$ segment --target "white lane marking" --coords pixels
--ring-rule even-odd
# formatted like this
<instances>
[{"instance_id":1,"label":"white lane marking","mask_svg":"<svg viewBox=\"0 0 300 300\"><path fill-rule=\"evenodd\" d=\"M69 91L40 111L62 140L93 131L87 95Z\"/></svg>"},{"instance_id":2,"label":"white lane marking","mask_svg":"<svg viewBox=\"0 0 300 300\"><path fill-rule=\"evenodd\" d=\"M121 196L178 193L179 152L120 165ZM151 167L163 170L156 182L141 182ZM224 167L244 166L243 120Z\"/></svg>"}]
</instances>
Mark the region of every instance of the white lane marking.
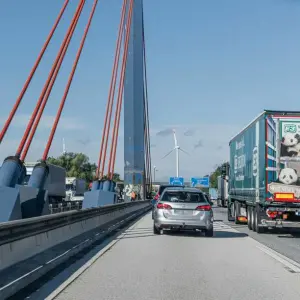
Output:
<instances>
[{"instance_id":1,"label":"white lane marking","mask_svg":"<svg viewBox=\"0 0 300 300\"><path fill-rule=\"evenodd\" d=\"M42 265L40 266L18 278L12 281L4 286L0 288L0 292L1 291L15 283L21 280L26 277L42 268L43 267Z\"/></svg>"},{"instance_id":2,"label":"white lane marking","mask_svg":"<svg viewBox=\"0 0 300 300\"><path fill-rule=\"evenodd\" d=\"M300 264L293 260L283 255L268 247L261 244L259 245L256 246L256 247L268 255L282 264L287 268L295 273L300 273Z\"/></svg>"},{"instance_id":3,"label":"white lane marking","mask_svg":"<svg viewBox=\"0 0 300 300\"><path fill-rule=\"evenodd\" d=\"M143 218L131 225L128 229L102 249L80 268L75 272L65 281L56 289L48 296L44 299L47 300L52 300L54 299L60 294L73 282L82 274L92 265L102 256L108 251L117 243L131 230L139 224L143 219Z\"/></svg>"},{"instance_id":4,"label":"white lane marking","mask_svg":"<svg viewBox=\"0 0 300 300\"><path fill-rule=\"evenodd\" d=\"M0 288L0 291L4 290L6 288L28 276L42 268L56 260L62 257L71 251L90 241L90 239L86 239L85 241L81 242L78 244L67 250L61 254L46 262L45 264L41 265L38 267L25 274L10 282L4 286ZM114 226L111 226L106 230L96 233L95 236L97 236L100 234L107 232L111 232ZM129 217L117 223L118 224L125 223L123 222L131 217ZM138 214L136 213L131 216L134 217ZM105 253L104 251L103 254Z\"/></svg>"},{"instance_id":5,"label":"white lane marking","mask_svg":"<svg viewBox=\"0 0 300 300\"><path fill-rule=\"evenodd\" d=\"M260 242L250 236L246 237L250 239L255 243L257 248L263 252L279 262L287 269L291 272L298 273L300 273L300 264L284 255L283 255L268 247L264 245ZM225 224L226 227L227 225L232 231L237 232L241 232L235 229L235 228ZM218 225L222 223L224 224L223 222L215 222L213 223ZM214 225L214 229L216 229L215 227Z\"/></svg>"}]
</instances>

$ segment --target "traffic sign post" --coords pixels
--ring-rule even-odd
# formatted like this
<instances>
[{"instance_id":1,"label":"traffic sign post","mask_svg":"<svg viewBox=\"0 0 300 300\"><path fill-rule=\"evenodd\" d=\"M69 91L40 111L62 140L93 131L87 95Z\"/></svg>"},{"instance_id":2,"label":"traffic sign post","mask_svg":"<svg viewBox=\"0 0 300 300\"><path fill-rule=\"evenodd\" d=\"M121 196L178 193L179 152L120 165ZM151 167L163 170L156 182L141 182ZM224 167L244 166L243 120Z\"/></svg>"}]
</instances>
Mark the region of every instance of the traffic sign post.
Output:
<instances>
[{"instance_id":1,"label":"traffic sign post","mask_svg":"<svg viewBox=\"0 0 300 300\"><path fill-rule=\"evenodd\" d=\"M208 177L192 178L191 179L191 186L194 187L197 185L198 185L205 188L209 188L210 181L209 183L209 177L207 176Z\"/></svg>"},{"instance_id":2,"label":"traffic sign post","mask_svg":"<svg viewBox=\"0 0 300 300\"><path fill-rule=\"evenodd\" d=\"M169 182L170 185L182 185L183 187L184 183L184 178L182 177L170 177Z\"/></svg>"}]
</instances>

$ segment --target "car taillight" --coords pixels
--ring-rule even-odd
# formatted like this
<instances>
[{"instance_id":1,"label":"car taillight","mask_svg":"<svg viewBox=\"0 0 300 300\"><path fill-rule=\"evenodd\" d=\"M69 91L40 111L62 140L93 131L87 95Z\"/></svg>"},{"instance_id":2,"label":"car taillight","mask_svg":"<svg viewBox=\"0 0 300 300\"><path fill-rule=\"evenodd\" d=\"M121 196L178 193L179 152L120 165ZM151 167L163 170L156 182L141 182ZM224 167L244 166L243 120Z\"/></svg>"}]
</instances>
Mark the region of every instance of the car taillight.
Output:
<instances>
[{"instance_id":1,"label":"car taillight","mask_svg":"<svg viewBox=\"0 0 300 300\"><path fill-rule=\"evenodd\" d=\"M170 205L166 204L158 203L157 205L157 209L172 209L172 207Z\"/></svg>"},{"instance_id":2,"label":"car taillight","mask_svg":"<svg viewBox=\"0 0 300 300\"><path fill-rule=\"evenodd\" d=\"M196 210L201 211L210 211L211 210L211 206L209 205L200 205L202 206L198 206L196 209Z\"/></svg>"}]
</instances>

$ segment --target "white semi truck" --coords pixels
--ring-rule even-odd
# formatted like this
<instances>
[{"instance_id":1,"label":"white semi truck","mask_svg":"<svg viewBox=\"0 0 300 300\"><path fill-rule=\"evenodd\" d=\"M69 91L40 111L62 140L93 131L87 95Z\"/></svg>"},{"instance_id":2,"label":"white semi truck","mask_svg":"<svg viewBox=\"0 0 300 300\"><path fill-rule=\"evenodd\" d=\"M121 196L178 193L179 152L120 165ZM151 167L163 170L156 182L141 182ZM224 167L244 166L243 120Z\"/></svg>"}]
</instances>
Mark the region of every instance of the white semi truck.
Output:
<instances>
[{"instance_id":1,"label":"white semi truck","mask_svg":"<svg viewBox=\"0 0 300 300\"><path fill-rule=\"evenodd\" d=\"M218 206L227 207L228 201L228 195L229 197L228 190L228 176L225 177L225 179L220 176L218 176L218 187L217 204Z\"/></svg>"},{"instance_id":2,"label":"white semi truck","mask_svg":"<svg viewBox=\"0 0 300 300\"><path fill-rule=\"evenodd\" d=\"M66 177L66 201L82 201L84 197L84 194L86 190L86 181L83 179L79 179L75 177Z\"/></svg>"}]
</instances>

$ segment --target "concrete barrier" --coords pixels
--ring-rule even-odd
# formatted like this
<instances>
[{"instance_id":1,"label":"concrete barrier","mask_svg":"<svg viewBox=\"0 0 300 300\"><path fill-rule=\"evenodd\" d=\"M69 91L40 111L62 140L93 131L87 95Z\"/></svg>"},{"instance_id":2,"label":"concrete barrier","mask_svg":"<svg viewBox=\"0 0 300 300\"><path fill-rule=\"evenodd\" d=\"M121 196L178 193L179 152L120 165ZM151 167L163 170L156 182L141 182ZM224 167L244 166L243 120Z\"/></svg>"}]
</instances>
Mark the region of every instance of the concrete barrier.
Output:
<instances>
[{"instance_id":1,"label":"concrete barrier","mask_svg":"<svg viewBox=\"0 0 300 300\"><path fill-rule=\"evenodd\" d=\"M113 227L115 223L120 225L125 222L145 212L150 209L150 201L138 201L136 202L124 203L98 208L79 211L71 211L59 214L9 222L0 224L0 299L5 299L39 278L53 268L92 243L99 235L101 228Z\"/></svg>"}]
</instances>

